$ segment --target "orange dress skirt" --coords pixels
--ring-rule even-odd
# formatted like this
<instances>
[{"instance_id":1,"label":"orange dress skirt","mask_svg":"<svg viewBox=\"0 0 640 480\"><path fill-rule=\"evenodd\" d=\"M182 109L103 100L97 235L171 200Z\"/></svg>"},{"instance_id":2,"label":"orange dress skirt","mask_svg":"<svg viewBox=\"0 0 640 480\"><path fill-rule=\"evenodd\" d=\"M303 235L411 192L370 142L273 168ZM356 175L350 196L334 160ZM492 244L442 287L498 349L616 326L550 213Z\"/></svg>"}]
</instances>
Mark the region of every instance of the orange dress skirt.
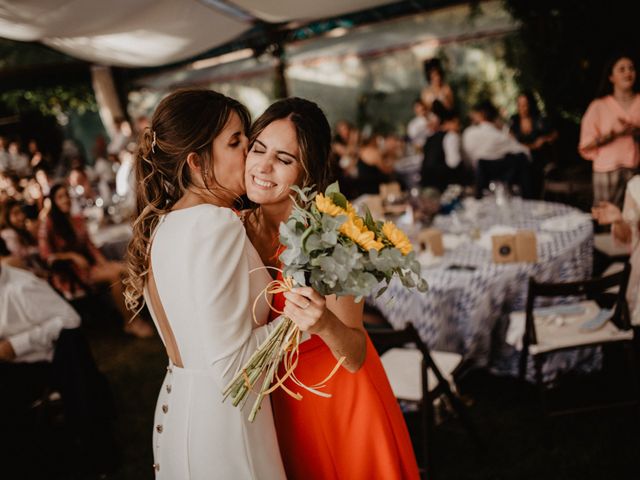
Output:
<instances>
[{"instance_id":1,"label":"orange dress skirt","mask_svg":"<svg viewBox=\"0 0 640 480\"><path fill-rule=\"evenodd\" d=\"M302 395L302 400L295 400L280 388L270 394L280 450L288 479L299 480L364 479L371 480L420 479L412 445L404 419L375 348L367 335L367 349L365 362L355 374L341 367L321 391L331 394L331 398L320 397L299 387L289 380L284 383L289 389ZM308 386L322 382L335 366L337 360L321 338L315 335L300 345L299 362L294 375ZM283 294L275 294L273 301L274 307L282 311L285 301Z\"/></svg>"}]
</instances>

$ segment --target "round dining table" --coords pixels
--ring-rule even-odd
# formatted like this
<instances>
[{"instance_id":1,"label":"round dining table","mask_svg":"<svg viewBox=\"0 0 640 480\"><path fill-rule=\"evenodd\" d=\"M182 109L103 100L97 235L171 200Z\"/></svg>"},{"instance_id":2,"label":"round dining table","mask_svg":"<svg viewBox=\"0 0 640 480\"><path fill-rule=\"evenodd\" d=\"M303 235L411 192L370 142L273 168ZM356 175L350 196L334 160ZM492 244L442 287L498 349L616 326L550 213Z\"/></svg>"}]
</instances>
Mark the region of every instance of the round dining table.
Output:
<instances>
[{"instance_id":1,"label":"round dining table","mask_svg":"<svg viewBox=\"0 0 640 480\"><path fill-rule=\"evenodd\" d=\"M509 313L524 309L529 277L546 282L565 282L590 278L592 272L593 226L589 216L567 205L516 198L497 201L493 196L481 200L467 199L449 215L436 215L431 226L443 233L444 254L436 257L429 251L417 251L417 257L422 265L422 275L430 285L427 293L406 289L398 282L393 282L380 298L368 298L367 303L376 306L394 328L402 328L410 320L430 348L461 353L468 367L488 367L499 373L516 375L518 351L506 342L506 334L509 323ZM534 231L536 235L537 262L495 263L490 236L514 233L520 230ZM544 379L552 379L560 372L578 367L585 371L597 368L598 356L592 351L584 350L550 355L543 368ZM415 236L421 227L401 222L412 218L406 215L398 220L411 236Z\"/></svg>"}]
</instances>

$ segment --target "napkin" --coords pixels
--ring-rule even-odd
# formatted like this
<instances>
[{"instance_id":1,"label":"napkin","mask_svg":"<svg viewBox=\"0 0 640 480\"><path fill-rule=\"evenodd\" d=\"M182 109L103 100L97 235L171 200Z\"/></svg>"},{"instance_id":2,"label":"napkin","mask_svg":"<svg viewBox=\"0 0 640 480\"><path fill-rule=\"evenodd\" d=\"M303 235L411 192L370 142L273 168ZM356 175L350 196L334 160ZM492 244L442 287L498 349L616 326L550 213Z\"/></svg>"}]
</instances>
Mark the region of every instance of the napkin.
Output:
<instances>
[{"instance_id":1,"label":"napkin","mask_svg":"<svg viewBox=\"0 0 640 480\"><path fill-rule=\"evenodd\" d=\"M556 216L543 221L540 225L540 229L555 232L566 232L574 230L591 221L591 216L586 214L576 213L571 213L564 215Z\"/></svg>"}]
</instances>

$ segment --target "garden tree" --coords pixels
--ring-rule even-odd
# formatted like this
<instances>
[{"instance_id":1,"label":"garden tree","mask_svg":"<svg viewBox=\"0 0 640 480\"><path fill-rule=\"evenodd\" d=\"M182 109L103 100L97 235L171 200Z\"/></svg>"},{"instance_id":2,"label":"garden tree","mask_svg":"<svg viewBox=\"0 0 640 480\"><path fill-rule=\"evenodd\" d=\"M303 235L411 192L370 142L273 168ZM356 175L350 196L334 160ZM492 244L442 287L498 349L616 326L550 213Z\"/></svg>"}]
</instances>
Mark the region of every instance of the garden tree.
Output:
<instances>
[{"instance_id":1,"label":"garden tree","mask_svg":"<svg viewBox=\"0 0 640 480\"><path fill-rule=\"evenodd\" d=\"M619 0L610 0L606 2L599 0L504 0L505 6L512 16L521 23L519 40L513 43L510 58L511 62L520 72L519 82L523 87L535 89L542 97L549 113L556 114L577 124L589 103L596 94L604 66L608 57L620 49L636 56L640 46L640 38L637 34L637 14L632 14L634 2Z\"/></svg>"},{"instance_id":2,"label":"garden tree","mask_svg":"<svg viewBox=\"0 0 640 480\"><path fill-rule=\"evenodd\" d=\"M35 110L44 115L58 115L74 111L80 113L97 108L91 85L88 64L80 62L37 43L15 41L0 39L0 108L4 114L11 113L18 114Z\"/></svg>"},{"instance_id":3,"label":"garden tree","mask_svg":"<svg viewBox=\"0 0 640 480\"><path fill-rule=\"evenodd\" d=\"M98 110L90 79L89 67L87 63L78 61L37 43L22 42L0 39L0 133L12 139L18 139L24 146L32 138L37 140L41 150L55 158L58 156L63 137L60 126L65 124L70 115L80 115Z\"/></svg>"}]
</instances>

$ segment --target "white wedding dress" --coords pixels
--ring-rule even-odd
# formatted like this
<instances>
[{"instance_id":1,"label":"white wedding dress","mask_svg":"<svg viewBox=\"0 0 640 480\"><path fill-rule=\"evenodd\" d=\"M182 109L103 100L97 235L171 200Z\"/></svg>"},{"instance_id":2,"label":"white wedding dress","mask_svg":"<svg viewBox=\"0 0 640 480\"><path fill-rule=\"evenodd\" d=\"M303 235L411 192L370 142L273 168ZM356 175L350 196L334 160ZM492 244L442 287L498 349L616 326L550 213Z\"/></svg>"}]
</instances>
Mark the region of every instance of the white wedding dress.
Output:
<instances>
[{"instance_id":1,"label":"white wedding dress","mask_svg":"<svg viewBox=\"0 0 640 480\"><path fill-rule=\"evenodd\" d=\"M249 399L244 409L233 407L229 399L222 404L222 389L275 325L256 327L251 313L253 300L271 279L266 270L259 270L250 275L249 270L263 265L260 258L248 239L241 221L232 210L206 204L172 212L163 217L152 240L151 261L157 295L150 292L150 285L145 290L145 299L165 346L173 342L184 368L179 368L170 362L156 408L153 443L156 478L171 480L258 479L262 480L285 479L285 473L281 461L269 398L263 401L261 410L252 424L247 419L253 398ZM257 319L267 321L268 307L264 302L257 302ZM165 317L169 326L162 325Z\"/></svg>"}]
</instances>

